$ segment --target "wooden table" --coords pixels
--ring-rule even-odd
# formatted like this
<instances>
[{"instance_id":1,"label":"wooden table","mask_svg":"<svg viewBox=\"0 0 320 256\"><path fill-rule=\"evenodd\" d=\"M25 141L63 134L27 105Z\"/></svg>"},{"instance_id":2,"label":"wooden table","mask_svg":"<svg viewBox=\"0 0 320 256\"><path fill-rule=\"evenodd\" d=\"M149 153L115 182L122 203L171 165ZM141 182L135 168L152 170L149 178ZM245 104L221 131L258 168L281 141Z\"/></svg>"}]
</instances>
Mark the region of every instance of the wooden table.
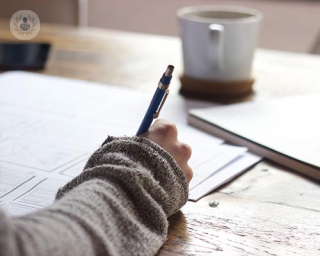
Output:
<instances>
[{"instance_id":1,"label":"wooden table","mask_svg":"<svg viewBox=\"0 0 320 256\"><path fill-rule=\"evenodd\" d=\"M320 255L320 188L319 184L266 160L260 163L237 179L211 194L196 203L188 202L179 213L171 217L168 239L158 255ZM174 64L181 75L182 69L180 42L178 38L145 35L94 29L79 29L41 24L41 31L36 40L41 41L50 41L53 46L47 69L38 73L57 76L82 79L136 88L147 91L153 91L155 84L167 63ZM258 100L320 91L320 58L316 56L270 51L259 49L254 63L255 89L256 93L244 100ZM8 21L1 21L0 26L0 41L14 40L9 30ZM174 77L173 88L176 94L180 86L179 79ZM214 209L207 204L215 199L220 204Z\"/></svg>"}]
</instances>

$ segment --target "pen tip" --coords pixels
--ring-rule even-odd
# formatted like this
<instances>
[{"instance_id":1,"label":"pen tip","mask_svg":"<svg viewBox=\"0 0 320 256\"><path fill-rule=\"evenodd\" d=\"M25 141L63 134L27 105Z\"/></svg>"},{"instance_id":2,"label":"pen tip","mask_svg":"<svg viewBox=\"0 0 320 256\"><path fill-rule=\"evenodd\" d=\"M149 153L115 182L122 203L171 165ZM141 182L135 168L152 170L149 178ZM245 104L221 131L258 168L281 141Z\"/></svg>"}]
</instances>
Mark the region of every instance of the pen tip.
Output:
<instances>
[{"instance_id":1,"label":"pen tip","mask_svg":"<svg viewBox=\"0 0 320 256\"><path fill-rule=\"evenodd\" d=\"M172 65L168 65L168 66L165 72L165 76L170 77L171 77L174 69L174 66Z\"/></svg>"}]
</instances>

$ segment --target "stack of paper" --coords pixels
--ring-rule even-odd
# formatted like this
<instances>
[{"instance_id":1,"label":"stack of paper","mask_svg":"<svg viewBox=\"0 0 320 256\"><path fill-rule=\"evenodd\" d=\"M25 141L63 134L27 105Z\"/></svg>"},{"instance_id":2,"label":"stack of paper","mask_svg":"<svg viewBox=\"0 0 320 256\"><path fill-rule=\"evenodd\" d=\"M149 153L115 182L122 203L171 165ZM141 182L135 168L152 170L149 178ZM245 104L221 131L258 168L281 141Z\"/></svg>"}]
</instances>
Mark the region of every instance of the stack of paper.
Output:
<instances>
[{"instance_id":1,"label":"stack of paper","mask_svg":"<svg viewBox=\"0 0 320 256\"><path fill-rule=\"evenodd\" d=\"M58 78L22 72L8 72L0 76L0 205L9 215L13 216L27 213L43 207L53 202L57 189L81 172L87 160L94 150L98 148L108 135L121 136L132 136L136 131L153 95L132 90L82 81ZM189 163L194 171L194 178L190 184L190 200L197 200L206 194L242 172L261 159L247 152L246 148L227 145L222 140L187 125L186 119L188 108L212 106L204 102L186 100L178 96L170 96L167 101L161 113L161 117L171 120L177 124L179 132L179 140L187 143L193 148L193 154Z\"/></svg>"}]
</instances>

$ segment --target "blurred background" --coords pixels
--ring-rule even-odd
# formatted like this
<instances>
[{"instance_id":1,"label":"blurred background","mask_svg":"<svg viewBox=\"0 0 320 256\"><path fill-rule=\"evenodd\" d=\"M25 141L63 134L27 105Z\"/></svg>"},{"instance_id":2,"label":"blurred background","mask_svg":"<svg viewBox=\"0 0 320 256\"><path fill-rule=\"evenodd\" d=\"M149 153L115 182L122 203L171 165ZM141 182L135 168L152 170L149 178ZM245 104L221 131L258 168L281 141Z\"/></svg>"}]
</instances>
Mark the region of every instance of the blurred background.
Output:
<instances>
[{"instance_id":1,"label":"blurred background","mask_svg":"<svg viewBox=\"0 0 320 256\"><path fill-rule=\"evenodd\" d=\"M0 14L0 18L6 18L10 19L14 12L18 10L31 10L37 13L41 22L62 24L81 27L86 26L144 33L174 36L178 36L179 34L175 13L181 7L193 5L233 5L250 7L260 10L264 15L264 19L260 35L259 47L263 48L287 51L320 54L320 0L235 0L231 1L227 0L222 1L214 0L103 0L0 0L1 5Z\"/></svg>"}]
</instances>

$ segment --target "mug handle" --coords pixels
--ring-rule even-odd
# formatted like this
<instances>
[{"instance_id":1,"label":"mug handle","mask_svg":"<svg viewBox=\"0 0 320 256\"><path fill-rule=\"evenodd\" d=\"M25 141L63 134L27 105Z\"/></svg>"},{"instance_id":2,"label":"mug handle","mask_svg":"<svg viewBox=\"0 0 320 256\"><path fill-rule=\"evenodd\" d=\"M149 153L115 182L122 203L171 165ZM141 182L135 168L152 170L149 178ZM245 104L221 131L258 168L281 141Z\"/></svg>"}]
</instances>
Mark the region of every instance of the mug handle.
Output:
<instances>
[{"instance_id":1,"label":"mug handle","mask_svg":"<svg viewBox=\"0 0 320 256\"><path fill-rule=\"evenodd\" d=\"M209 27L209 36L210 44L208 48L209 50L209 56L213 67L219 70L223 69L223 51L224 31L224 26L220 24L210 24Z\"/></svg>"}]
</instances>

